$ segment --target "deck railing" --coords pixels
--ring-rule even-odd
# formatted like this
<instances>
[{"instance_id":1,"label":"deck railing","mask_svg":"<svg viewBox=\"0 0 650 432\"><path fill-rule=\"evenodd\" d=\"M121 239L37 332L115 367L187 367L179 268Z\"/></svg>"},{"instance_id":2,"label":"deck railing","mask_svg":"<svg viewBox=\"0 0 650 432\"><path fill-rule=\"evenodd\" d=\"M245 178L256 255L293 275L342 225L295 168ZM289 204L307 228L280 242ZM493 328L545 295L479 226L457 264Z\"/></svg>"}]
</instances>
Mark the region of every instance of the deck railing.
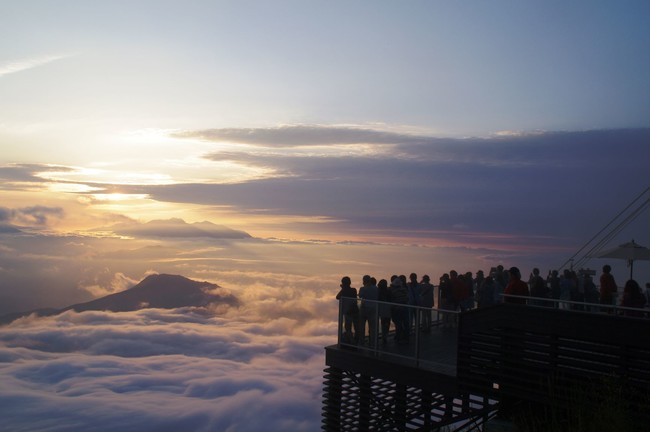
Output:
<instances>
[{"instance_id":1,"label":"deck railing","mask_svg":"<svg viewBox=\"0 0 650 432\"><path fill-rule=\"evenodd\" d=\"M430 348L431 340L429 333L437 329L443 329L448 339L453 339L453 346L454 352L459 311L433 307L424 307L364 299L342 298L339 304L338 331L338 344L342 347L352 349L372 355L410 364L419 367L429 364L440 364L438 356L432 356ZM395 327L395 320L391 319L388 335L382 334L381 320L390 318L399 319L399 315L408 317L408 336L402 340L398 338L400 336ZM358 320L352 324L353 336L345 331L345 319ZM351 307L355 304L358 312L346 318L344 308ZM430 318L426 319L427 313Z\"/></svg>"},{"instance_id":2,"label":"deck railing","mask_svg":"<svg viewBox=\"0 0 650 432\"><path fill-rule=\"evenodd\" d=\"M434 367L440 370L444 362L449 367L449 359L441 362L442 353L431 345L443 341L447 350L456 348L457 328L460 312L439 307L425 307L372 300L348 298L342 298L339 303L338 326L338 346L412 365L416 367ZM529 306L533 307L576 311L576 312L638 317L650 317L650 308L642 309L577 301L502 294L503 299L522 300ZM394 318L400 313L408 315L408 343L396 339L395 321L391 318L387 340L383 336L381 321L390 317ZM345 317L344 308L356 306L357 313L352 316ZM345 331L345 319L356 320L351 326L352 334ZM433 331L444 336L433 338L428 334ZM424 319L428 315L431 319Z\"/></svg>"},{"instance_id":3,"label":"deck railing","mask_svg":"<svg viewBox=\"0 0 650 432\"><path fill-rule=\"evenodd\" d=\"M506 294L501 294L502 298L518 299L525 302L528 306L547 307L569 310L590 312L597 313L606 313L615 315L632 316L638 317L641 316L650 316L650 307L638 308L626 307L615 304L610 305L598 303L592 303L584 301L576 301L560 299L525 296L510 295Z\"/></svg>"}]
</instances>

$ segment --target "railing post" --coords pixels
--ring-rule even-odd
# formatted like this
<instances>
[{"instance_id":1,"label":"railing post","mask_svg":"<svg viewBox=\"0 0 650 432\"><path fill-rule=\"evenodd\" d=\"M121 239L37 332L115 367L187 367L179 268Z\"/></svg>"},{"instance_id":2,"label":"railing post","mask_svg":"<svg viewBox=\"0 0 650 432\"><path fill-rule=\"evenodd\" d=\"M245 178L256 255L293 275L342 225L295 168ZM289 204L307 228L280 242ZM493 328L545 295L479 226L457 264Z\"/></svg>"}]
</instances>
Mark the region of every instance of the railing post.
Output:
<instances>
[{"instance_id":1,"label":"railing post","mask_svg":"<svg viewBox=\"0 0 650 432\"><path fill-rule=\"evenodd\" d=\"M343 308L343 304L342 306L343 300L339 298L339 303L338 324L338 329L337 344L340 345L341 343L343 328L343 312L342 314Z\"/></svg>"},{"instance_id":2,"label":"railing post","mask_svg":"<svg viewBox=\"0 0 650 432\"><path fill-rule=\"evenodd\" d=\"M419 327L418 323L420 322L420 315L421 311L419 307L415 307L415 329L414 327L415 335L415 355L416 367L419 367L420 361L420 334Z\"/></svg>"},{"instance_id":3,"label":"railing post","mask_svg":"<svg viewBox=\"0 0 650 432\"><path fill-rule=\"evenodd\" d=\"M373 318L374 322L374 331L372 337L372 342L375 354L379 353L379 340L378 336L381 329L380 328L379 312L380 304L377 302L375 302L374 314Z\"/></svg>"}]
</instances>

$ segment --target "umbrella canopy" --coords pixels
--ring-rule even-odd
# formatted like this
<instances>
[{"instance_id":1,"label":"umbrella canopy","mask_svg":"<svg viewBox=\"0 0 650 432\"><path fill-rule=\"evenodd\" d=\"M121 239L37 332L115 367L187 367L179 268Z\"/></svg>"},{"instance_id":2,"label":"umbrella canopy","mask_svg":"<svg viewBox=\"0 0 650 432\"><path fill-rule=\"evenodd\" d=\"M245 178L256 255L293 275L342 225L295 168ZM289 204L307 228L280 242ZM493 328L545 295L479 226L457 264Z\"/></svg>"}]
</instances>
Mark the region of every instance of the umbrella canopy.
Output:
<instances>
[{"instance_id":1,"label":"umbrella canopy","mask_svg":"<svg viewBox=\"0 0 650 432\"><path fill-rule=\"evenodd\" d=\"M633 264L635 260L650 260L650 249L635 243L633 239L632 241L618 246L618 247L593 255L597 258L610 258L627 260L630 267L630 279L632 279L633 273Z\"/></svg>"}]
</instances>

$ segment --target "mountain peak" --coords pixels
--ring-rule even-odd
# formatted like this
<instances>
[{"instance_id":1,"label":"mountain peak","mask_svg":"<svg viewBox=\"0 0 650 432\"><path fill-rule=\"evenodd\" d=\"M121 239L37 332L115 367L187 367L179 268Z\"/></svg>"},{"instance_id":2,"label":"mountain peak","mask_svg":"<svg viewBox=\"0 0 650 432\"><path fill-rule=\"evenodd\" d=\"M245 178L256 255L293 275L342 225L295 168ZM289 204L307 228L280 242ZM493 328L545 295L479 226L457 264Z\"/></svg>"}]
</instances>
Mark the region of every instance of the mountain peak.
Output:
<instances>
[{"instance_id":1,"label":"mountain peak","mask_svg":"<svg viewBox=\"0 0 650 432\"><path fill-rule=\"evenodd\" d=\"M195 281L180 275L162 274L153 274L148 276L131 288L121 292L105 296L88 302L71 305L62 309L41 309L28 312L8 314L0 317L0 324L5 324L17 319L34 313L41 316L51 316L70 310L80 312L93 310L119 312L133 311L148 308L173 309L183 307L205 307L215 304L235 307L239 306L239 301L236 297L217 285L206 281Z\"/></svg>"},{"instance_id":2,"label":"mountain peak","mask_svg":"<svg viewBox=\"0 0 650 432\"><path fill-rule=\"evenodd\" d=\"M169 309L188 306L203 307L213 303L226 304L230 306L236 306L240 303L237 298L217 285L206 281L195 281L180 275L162 274L151 274L130 289L87 302L69 306L63 310L74 310L78 312L88 310L107 310L115 312L130 311L146 308L160 308Z\"/></svg>"}]
</instances>

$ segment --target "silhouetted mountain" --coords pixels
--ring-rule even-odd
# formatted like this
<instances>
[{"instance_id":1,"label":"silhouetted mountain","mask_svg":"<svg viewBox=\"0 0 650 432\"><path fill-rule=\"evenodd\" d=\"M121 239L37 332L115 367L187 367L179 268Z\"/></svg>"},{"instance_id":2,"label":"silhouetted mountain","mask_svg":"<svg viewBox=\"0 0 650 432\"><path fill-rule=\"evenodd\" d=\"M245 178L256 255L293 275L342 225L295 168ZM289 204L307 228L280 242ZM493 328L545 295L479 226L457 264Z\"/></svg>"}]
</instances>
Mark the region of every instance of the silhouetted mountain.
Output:
<instances>
[{"instance_id":1,"label":"silhouetted mountain","mask_svg":"<svg viewBox=\"0 0 650 432\"><path fill-rule=\"evenodd\" d=\"M78 312L97 310L117 312L133 311L146 308L157 308L170 309L189 306L204 307L213 304L225 304L229 306L235 306L239 305L239 300L231 294L223 293L218 285L207 282L201 282L192 280L179 275L158 274L148 276L136 285L127 290L83 303L76 304L60 309L40 309L22 313L7 314L0 317L0 324L5 324L21 317L35 313L41 316L55 315L70 310Z\"/></svg>"}]
</instances>

